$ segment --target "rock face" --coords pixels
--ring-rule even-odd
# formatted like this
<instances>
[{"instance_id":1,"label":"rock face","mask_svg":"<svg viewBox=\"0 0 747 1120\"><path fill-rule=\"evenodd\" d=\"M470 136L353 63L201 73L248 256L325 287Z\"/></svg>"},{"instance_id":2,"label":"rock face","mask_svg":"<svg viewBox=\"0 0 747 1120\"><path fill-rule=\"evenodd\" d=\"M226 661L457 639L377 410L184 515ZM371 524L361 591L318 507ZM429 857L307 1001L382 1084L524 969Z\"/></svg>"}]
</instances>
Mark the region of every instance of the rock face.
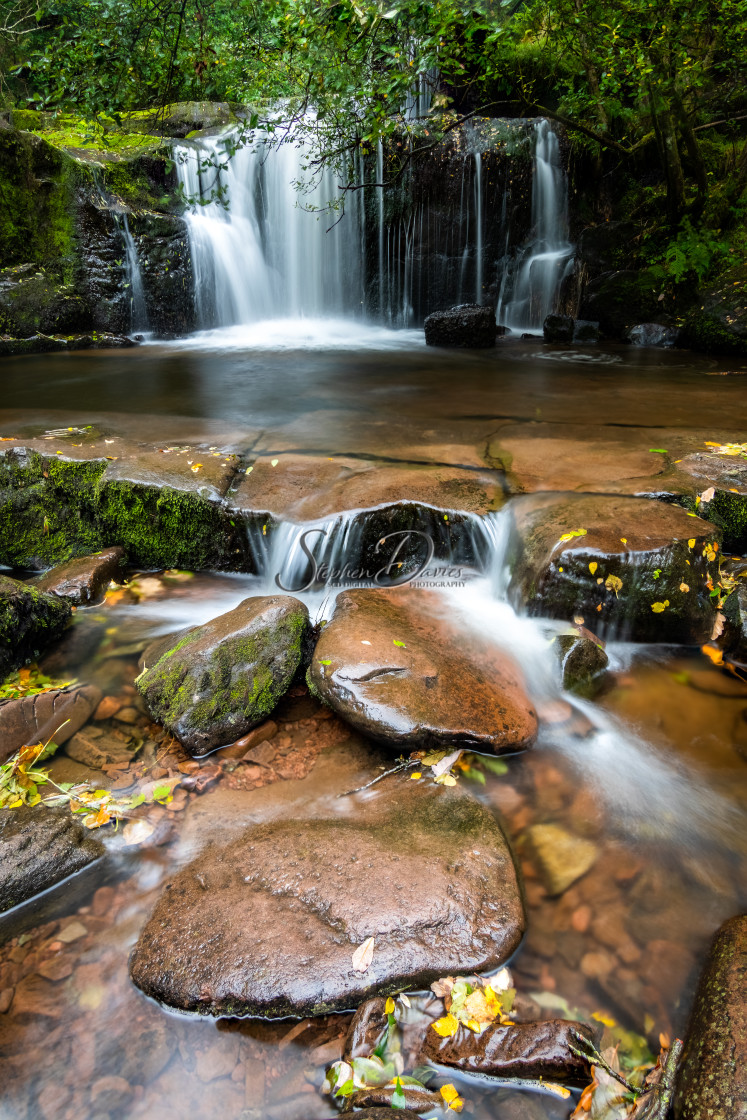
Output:
<instances>
[{"instance_id":1,"label":"rock face","mask_svg":"<svg viewBox=\"0 0 747 1120\"><path fill-rule=\"evenodd\" d=\"M747 354L747 307L744 296L747 267L742 263L722 274L717 285L709 287L698 293L695 307L687 317L682 332L682 344L697 350L741 356Z\"/></svg>"},{"instance_id":2,"label":"rock face","mask_svg":"<svg viewBox=\"0 0 747 1120\"><path fill-rule=\"evenodd\" d=\"M497 753L530 747L537 733L537 719L518 670L508 656L486 643L460 633L453 623L437 617L438 603L434 596L404 588L401 592L369 589L346 591L338 596L332 619L322 631L307 677L311 689L355 728L399 751L431 746L471 747Z\"/></svg>"},{"instance_id":3,"label":"rock face","mask_svg":"<svg viewBox=\"0 0 747 1120\"><path fill-rule=\"evenodd\" d=\"M346 801L347 813L315 820L279 820L251 827L228 847L210 849L169 883L133 952L130 964L132 980L147 994L175 1008L215 1015L304 1016L355 1007L370 995L425 987L441 975L495 969L517 948L526 925L512 853L495 820L476 800L456 790L402 780L382 784L377 793ZM353 968L353 954L370 938L375 938L372 961L363 973Z\"/></svg>"},{"instance_id":4,"label":"rock face","mask_svg":"<svg viewBox=\"0 0 747 1120\"><path fill-rule=\"evenodd\" d=\"M0 702L0 763L4 762L22 746L47 742L50 738L59 745L67 742L90 718L101 698L101 691L94 686L87 685L60 690L54 690L34 696L23 697Z\"/></svg>"},{"instance_id":5,"label":"rock face","mask_svg":"<svg viewBox=\"0 0 747 1120\"><path fill-rule=\"evenodd\" d=\"M543 324L543 333L544 341L548 343L567 343L572 341L574 333L574 320L571 316L552 314L547 316Z\"/></svg>"},{"instance_id":6,"label":"rock face","mask_svg":"<svg viewBox=\"0 0 747 1120\"><path fill-rule=\"evenodd\" d=\"M747 1113L747 1005L745 1001L745 979L747 975L747 915L741 915L726 922L716 934L706 966L700 979L678 1074L674 1100L674 1120L741 1120Z\"/></svg>"},{"instance_id":7,"label":"rock face","mask_svg":"<svg viewBox=\"0 0 747 1120\"><path fill-rule=\"evenodd\" d=\"M526 605L532 614L571 620L579 617L597 633L610 633L633 640L699 644L710 638L715 618L707 582L717 575L719 531L707 522L662 502L625 497L558 495L524 497L513 504L516 535L510 559L511 573L509 596L514 603Z\"/></svg>"},{"instance_id":8,"label":"rock face","mask_svg":"<svg viewBox=\"0 0 747 1120\"><path fill-rule=\"evenodd\" d=\"M593 1042L593 1033L587 1025L567 1020L552 1020L504 1025L497 1023L490 1024L478 1035L462 1026L450 1038L442 1038L432 1029L428 1029L420 1060L451 1067L467 1073L504 1078L552 1079L573 1085L586 1085L590 1078L589 1063L572 1053L571 1046L579 1048L572 1032L577 1031Z\"/></svg>"},{"instance_id":9,"label":"rock face","mask_svg":"<svg viewBox=\"0 0 747 1120\"><path fill-rule=\"evenodd\" d=\"M0 811L0 911L5 911L45 890L100 857L105 849L65 810L53 810L40 806Z\"/></svg>"},{"instance_id":10,"label":"rock face","mask_svg":"<svg viewBox=\"0 0 747 1120\"><path fill-rule=\"evenodd\" d=\"M0 575L0 682L14 669L36 659L46 646L62 634L68 625L72 616L70 604L54 596L46 594L16 580Z\"/></svg>"},{"instance_id":11,"label":"rock face","mask_svg":"<svg viewBox=\"0 0 747 1120\"><path fill-rule=\"evenodd\" d=\"M659 323L641 323L633 326L625 332L625 340L638 347L658 347L669 348L675 346L679 340L680 332L678 328L670 326L665 326Z\"/></svg>"},{"instance_id":12,"label":"rock face","mask_svg":"<svg viewBox=\"0 0 747 1120\"><path fill-rule=\"evenodd\" d=\"M49 572L33 584L37 589L55 595L77 605L87 605L100 601L110 581L116 579L120 576L125 553L121 547L114 547L91 556L78 558Z\"/></svg>"},{"instance_id":13,"label":"rock face","mask_svg":"<svg viewBox=\"0 0 747 1120\"><path fill-rule=\"evenodd\" d=\"M462 304L446 310L434 312L426 317L424 324L426 345L450 348L484 349L495 346L496 334L495 314L492 307L485 307L475 304Z\"/></svg>"},{"instance_id":14,"label":"rock face","mask_svg":"<svg viewBox=\"0 0 747 1120\"><path fill-rule=\"evenodd\" d=\"M289 595L247 598L235 609L205 624L152 644L143 654L144 670L135 682L153 718L169 729L193 756L203 755L216 748L236 741L269 715L288 688L299 665L308 622L307 607Z\"/></svg>"}]
</instances>

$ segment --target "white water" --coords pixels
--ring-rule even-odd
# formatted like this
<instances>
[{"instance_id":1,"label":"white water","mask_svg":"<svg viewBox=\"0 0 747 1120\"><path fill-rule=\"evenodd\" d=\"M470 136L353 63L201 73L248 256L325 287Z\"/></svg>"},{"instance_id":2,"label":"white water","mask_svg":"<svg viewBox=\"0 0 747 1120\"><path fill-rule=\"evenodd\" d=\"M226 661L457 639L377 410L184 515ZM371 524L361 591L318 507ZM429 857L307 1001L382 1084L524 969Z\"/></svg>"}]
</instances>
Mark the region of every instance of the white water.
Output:
<instances>
[{"instance_id":1,"label":"white water","mask_svg":"<svg viewBox=\"0 0 747 1120\"><path fill-rule=\"evenodd\" d=\"M557 136L547 120L541 119L535 123L535 146L532 200L532 228L528 238L504 273L501 284L496 313L497 322L515 331L540 331L546 316L556 310L562 283L573 264L573 246L569 239L567 184Z\"/></svg>"},{"instance_id":2,"label":"white water","mask_svg":"<svg viewBox=\"0 0 747 1120\"><path fill-rule=\"evenodd\" d=\"M127 270L129 287L131 315L130 328L132 332L148 331L149 323L146 300L137 248L128 223L127 214L123 213L123 225L122 229L125 245Z\"/></svg>"}]
</instances>

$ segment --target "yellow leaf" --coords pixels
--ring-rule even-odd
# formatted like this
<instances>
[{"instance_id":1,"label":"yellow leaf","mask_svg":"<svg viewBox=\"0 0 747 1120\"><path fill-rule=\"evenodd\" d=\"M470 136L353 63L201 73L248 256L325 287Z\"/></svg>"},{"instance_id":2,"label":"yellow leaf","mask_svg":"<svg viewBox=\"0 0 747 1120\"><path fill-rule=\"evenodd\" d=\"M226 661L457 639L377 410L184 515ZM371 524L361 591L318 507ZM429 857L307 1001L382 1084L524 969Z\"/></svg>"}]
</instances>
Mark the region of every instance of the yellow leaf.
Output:
<instances>
[{"instance_id":1,"label":"yellow leaf","mask_svg":"<svg viewBox=\"0 0 747 1120\"><path fill-rule=\"evenodd\" d=\"M627 541L627 538L620 538L621 543L625 544L629 543Z\"/></svg>"},{"instance_id":2,"label":"yellow leaf","mask_svg":"<svg viewBox=\"0 0 747 1120\"><path fill-rule=\"evenodd\" d=\"M688 546L691 550L692 549L694 548L696 543L696 539L691 537L688 541Z\"/></svg>"},{"instance_id":3,"label":"yellow leaf","mask_svg":"<svg viewBox=\"0 0 747 1120\"><path fill-rule=\"evenodd\" d=\"M417 772L413 772L411 776L411 780L418 780L422 777L422 773L415 771Z\"/></svg>"},{"instance_id":4,"label":"yellow leaf","mask_svg":"<svg viewBox=\"0 0 747 1120\"><path fill-rule=\"evenodd\" d=\"M469 1029L475 1033L479 1034L481 1030L481 1026L479 1022L475 1019L469 1019L464 1021L464 1025Z\"/></svg>"},{"instance_id":5,"label":"yellow leaf","mask_svg":"<svg viewBox=\"0 0 747 1120\"><path fill-rule=\"evenodd\" d=\"M569 1098L571 1094L569 1089L561 1085L546 1081L540 1077L540 1083L542 1088L564 1099Z\"/></svg>"},{"instance_id":6,"label":"yellow leaf","mask_svg":"<svg viewBox=\"0 0 747 1120\"><path fill-rule=\"evenodd\" d=\"M464 1102L453 1084L447 1084L440 1089L440 1094L451 1110L458 1112L462 1110Z\"/></svg>"},{"instance_id":7,"label":"yellow leaf","mask_svg":"<svg viewBox=\"0 0 747 1120\"><path fill-rule=\"evenodd\" d=\"M589 565L589 571L593 576L596 572L598 568L598 563L596 562L591 562Z\"/></svg>"},{"instance_id":8,"label":"yellow leaf","mask_svg":"<svg viewBox=\"0 0 747 1120\"><path fill-rule=\"evenodd\" d=\"M608 1028L614 1028L617 1024L614 1019L602 1012L593 1012L591 1018L601 1023Z\"/></svg>"},{"instance_id":9,"label":"yellow leaf","mask_svg":"<svg viewBox=\"0 0 747 1120\"><path fill-rule=\"evenodd\" d=\"M385 1006L385 1013L388 1015L393 1014L395 1009L395 1004L394 1000L390 997L388 997Z\"/></svg>"},{"instance_id":10,"label":"yellow leaf","mask_svg":"<svg viewBox=\"0 0 747 1120\"><path fill-rule=\"evenodd\" d=\"M372 961L375 944L375 937L369 937L358 947L352 955L352 963L353 969L362 973L368 969Z\"/></svg>"},{"instance_id":11,"label":"yellow leaf","mask_svg":"<svg viewBox=\"0 0 747 1120\"><path fill-rule=\"evenodd\" d=\"M445 1016L433 1022L432 1027L440 1037L446 1038L454 1035L457 1031L459 1026L459 1022L455 1016L450 1013Z\"/></svg>"},{"instance_id":12,"label":"yellow leaf","mask_svg":"<svg viewBox=\"0 0 747 1120\"><path fill-rule=\"evenodd\" d=\"M448 773L446 773L439 776L435 779L436 784L439 784L450 787L457 785L457 779Z\"/></svg>"},{"instance_id":13,"label":"yellow leaf","mask_svg":"<svg viewBox=\"0 0 747 1120\"><path fill-rule=\"evenodd\" d=\"M656 602L651 605L651 608L654 613L661 613L670 605L668 600L661 602Z\"/></svg>"},{"instance_id":14,"label":"yellow leaf","mask_svg":"<svg viewBox=\"0 0 747 1120\"><path fill-rule=\"evenodd\" d=\"M560 542L566 542L571 540L576 537L587 535L587 530L582 528L583 529L578 529L572 530L560 536Z\"/></svg>"},{"instance_id":15,"label":"yellow leaf","mask_svg":"<svg viewBox=\"0 0 747 1120\"><path fill-rule=\"evenodd\" d=\"M623 588L623 583L619 576L611 575L605 580L605 587L609 590L613 590L617 598L619 591Z\"/></svg>"},{"instance_id":16,"label":"yellow leaf","mask_svg":"<svg viewBox=\"0 0 747 1120\"><path fill-rule=\"evenodd\" d=\"M690 590L689 584L688 586L685 582L681 583L679 589L684 593L688 593Z\"/></svg>"}]
</instances>

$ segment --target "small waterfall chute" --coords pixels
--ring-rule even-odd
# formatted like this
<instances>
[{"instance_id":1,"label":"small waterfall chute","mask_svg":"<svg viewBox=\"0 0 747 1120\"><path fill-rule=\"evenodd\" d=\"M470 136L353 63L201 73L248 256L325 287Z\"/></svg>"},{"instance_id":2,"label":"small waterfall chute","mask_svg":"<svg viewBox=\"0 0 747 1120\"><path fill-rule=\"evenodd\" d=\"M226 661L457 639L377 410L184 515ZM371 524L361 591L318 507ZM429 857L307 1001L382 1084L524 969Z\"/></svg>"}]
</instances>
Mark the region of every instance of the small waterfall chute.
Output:
<instances>
[{"instance_id":1,"label":"small waterfall chute","mask_svg":"<svg viewBox=\"0 0 747 1120\"><path fill-rule=\"evenodd\" d=\"M127 213L123 211L121 228L125 245L125 259L128 279L130 299L130 329L134 332L147 332L149 328L149 319L140 263L137 247L128 222Z\"/></svg>"}]
</instances>

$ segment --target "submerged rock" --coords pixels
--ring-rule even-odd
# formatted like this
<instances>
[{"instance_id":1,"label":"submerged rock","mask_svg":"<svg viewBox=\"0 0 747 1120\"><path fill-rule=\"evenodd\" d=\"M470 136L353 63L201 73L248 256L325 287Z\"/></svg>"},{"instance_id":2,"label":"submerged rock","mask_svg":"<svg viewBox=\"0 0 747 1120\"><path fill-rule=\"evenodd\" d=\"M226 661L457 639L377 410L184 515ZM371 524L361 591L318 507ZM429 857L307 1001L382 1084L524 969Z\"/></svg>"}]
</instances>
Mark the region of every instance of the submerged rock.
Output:
<instances>
[{"instance_id":1,"label":"submerged rock","mask_svg":"<svg viewBox=\"0 0 747 1120\"><path fill-rule=\"evenodd\" d=\"M22 746L54 741L58 746L67 742L90 718L101 699L101 691L95 686L87 685L53 690L40 694L0 701L0 763L4 762Z\"/></svg>"},{"instance_id":2,"label":"submerged rock","mask_svg":"<svg viewBox=\"0 0 747 1120\"><path fill-rule=\"evenodd\" d=\"M543 324L543 333L544 341L548 343L568 343L573 340L574 332L574 320L571 316L555 314L552 314L547 316Z\"/></svg>"},{"instance_id":3,"label":"submerged rock","mask_svg":"<svg viewBox=\"0 0 747 1120\"><path fill-rule=\"evenodd\" d=\"M600 633L611 633L629 640L699 644L710 639L715 616L708 583L717 575L720 532L707 522L663 502L624 497L557 494L526 497L513 503L515 536L510 557L511 574L509 597L516 604L526 605L532 614L580 621Z\"/></svg>"},{"instance_id":4,"label":"submerged rock","mask_svg":"<svg viewBox=\"0 0 747 1120\"><path fill-rule=\"evenodd\" d=\"M593 1032L586 1024L556 1018L551 1020L503 1025L498 1021L487 1025L479 1035L461 1025L452 1037L442 1038L432 1028L427 1031L420 1061L451 1067L467 1073L503 1078L551 1079L573 1085L586 1085L590 1079L590 1064L572 1052L571 1048L579 1045L572 1032L579 1032L593 1042Z\"/></svg>"},{"instance_id":5,"label":"submerged rock","mask_svg":"<svg viewBox=\"0 0 747 1120\"><path fill-rule=\"evenodd\" d=\"M609 660L603 646L589 637L583 635L563 634L556 637L554 646L560 659L563 688L580 696L591 698L598 692L602 684Z\"/></svg>"},{"instance_id":6,"label":"submerged rock","mask_svg":"<svg viewBox=\"0 0 747 1120\"><path fill-rule=\"evenodd\" d=\"M489 348L495 346L496 336L496 322L494 308L475 304L462 304L443 311L434 312L427 316L424 323L426 345L449 348Z\"/></svg>"},{"instance_id":7,"label":"submerged rock","mask_svg":"<svg viewBox=\"0 0 747 1120\"><path fill-rule=\"evenodd\" d=\"M69 603L5 576L0 575L0 683L14 669L36 659L48 645L62 634L71 620L72 611Z\"/></svg>"},{"instance_id":8,"label":"submerged rock","mask_svg":"<svg viewBox=\"0 0 747 1120\"><path fill-rule=\"evenodd\" d=\"M678 1073L674 1101L674 1120L741 1120L747 1113L747 1003L745 999L745 978L747 974L747 914L728 920L718 931L712 945L708 961L701 975Z\"/></svg>"},{"instance_id":9,"label":"submerged rock","mask_svg":"<svg viewBox=\"0 0 747 1120\"><path fill-rule=\"evenodd\" d=\"M302 645L308 626L308 608L290 596L249 597L237 607L206 624L157 641L147 648L143 656L144 669L135 683L152 717L173 733L193 756L201 756L216 748L236 741L269 715L288 688L301 662Z\"/></svg>"},{"instance_id":10,"label":"submerged rock","mask_svg":"<svg viewBox=\"0 0 747 1120\"><path fill-rule=\"evenodd\" d=\"M87 605L99 601L103 596L110 581L118 579L121 574L124 558L124 550L119 547L113 547L91 556L75 559L50 571L33 584L37 589L63 598L76 605Z\"/></svg>"},{"instance_id":11,"label":"submerged rock","mask_svg":"<svg viewBox=\"0 0 747 1120\"><path fill-rule=\"evenodd\" d=\"M597 846L591 841L574 835L559 825L552 823L540 823L532 826L526 833L527 844L540 873L548 895L555 896L562 894L575 882L588 872L596 861L598 854Z\"/></svg>"},{"instance_id":12,"label":"submerged rock","mask_svg":"<svg viewBox=\"0 0 747 1120\"><path fill-rule=\"evenodd\" d=\"M100 857L105 850L66 810L53 810L39 805L32 808L25 806L14 810L0 809L0 911L5 911L37 895Z\"/></svg>"},{"instance_id":13,"label":"submerged rock","mask_svg":"<svg viewBox=\"0 0 747 1120\"><path fill-rule=\"evenodd\" d=\"M443 609L434 595L406 588L400 591L366 589L347 591L338 595L332 620L322 630L307 676L311 689L353 727L397 750L433 746L471 747L497 753L530 747L537 734L537 717L525 691L521 674L509 655L460 628L453 620L438 615Z\"/></svg>"},{"instance_id":14,"label":"submerged rock","mask_svg":"<svg viewBox=\"0 0 747 1120\"><path fill-rule=\"evenodd\" d=\"M370 995L426 987L438 977L459 971L485 971L499 967L518 948L526 923L512 852L494 818L479 802L459 790L402 780L381 785L377 793L346 800L343 813L320 819L278 820L253 826L226 848L211 848L168 884L132 954L129 970L137 987L171 1007L214 1015L307 1016L356 1007ZM374 951L366 971L356 971L352 956L372 937Z\"/></svg>"}]
</instances>

